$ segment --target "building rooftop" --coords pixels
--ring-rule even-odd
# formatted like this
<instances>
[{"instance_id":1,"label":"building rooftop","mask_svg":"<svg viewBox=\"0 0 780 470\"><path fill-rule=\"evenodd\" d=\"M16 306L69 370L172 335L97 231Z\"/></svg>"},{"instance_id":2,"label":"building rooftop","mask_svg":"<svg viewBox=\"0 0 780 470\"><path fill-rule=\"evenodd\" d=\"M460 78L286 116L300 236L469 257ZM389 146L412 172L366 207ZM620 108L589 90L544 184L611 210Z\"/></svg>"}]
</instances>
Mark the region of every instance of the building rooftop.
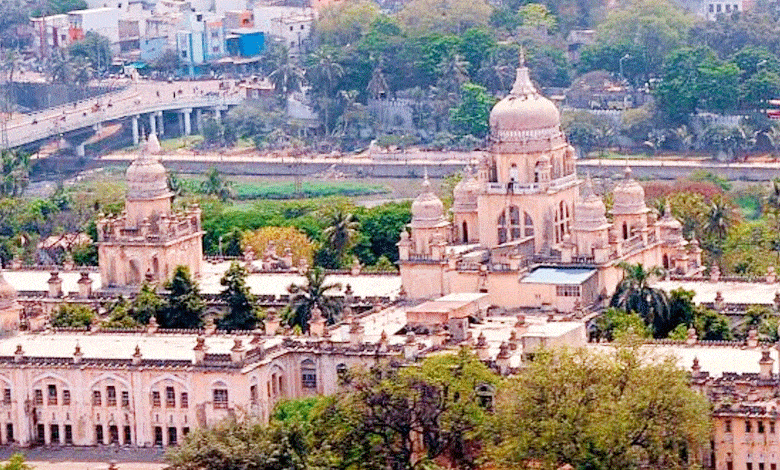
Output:
<instances>
[{"instance_id":1,"label":"building rooftop","mask_svg":"<svg viewBox=\"0 0 780 470\"><path fill-rule=\"evenodd\" d=\"M58 333L24 333L0 339L0 356L13 356L18 346L22 347L24 356L30 358L72 358L77 344L80 348L83 360L99 359L104 360L132 360L137 345L144 360L195 361L194 349L198 336L194 332L190 334L161 333L149 335L144 333ZM252 336L221 335L203 336L208 354L229 354L237 337L243 340L244 347L248 347ZM267 338L265 348L282 342L282 338Z\"/></svg>"},{"instance_id":2,"label":"building rooftop","mask_svg":"<svg viewBox=\"0 0 780 470\"><path fill-rule=\"evenodd\" d=\"M328 276L328 282L341 283L339 293L343 294L348 283L356 297L388 297L395 299L400 291L401 280L399 275L387 274L377 275L365 274L354 276L346 274L336 274ZM277 273L253 273L248 275L247 284L255 295L288 295L287 287L292 283L305 283L304 276L288 272ZM18 291L48 291L48 281L51 273L47 270L23 270L3 270L3 277ZM220 279L229 266L229 262L210 263L206 262L203 266L203 273L198 281L202 294L217 294L223 290ZM58 274L62 281L63 294L77 293L80 273L75 271L63 271ZM93 282L92 287L95 291L102 287L99 272L93 272L88 275Z\"/></svg>"},{"instance_id":3,"label":"building rooftop","mask_svg":"<svg viewBox=\"0 0 780 470\"><path fill-rule=\"evenodd\" d=\"M595 269L568 268L550 267L541 267L536 269L520 280L521 283L551 284L562 285L578 285L583 283L596 273Z\"/></svg>"},{"instance_id":4,"label":"building rooftop","mask_svg":"<svg viewBox=\"0 0 780 470\"><path fill-rule=\"evenodd\" d=\"M681 344L649 344L642 347L656 358L671 357L675 358L677 365L686 370L690 371L695 357L697 358L702 372L706 372L715 377L721 376L725 373L760 373L759 361L762 354L762 347L750 348L736 344L732 346L728 345L709 345L705 343L698 343L693 345ZM609 351L614 349L614 345L589 343L588 348L597 351ZM771 347L770 354L777 365L778 355L776 349Z\"/></svg>"},{"instance_id":5,"label":"building rooftop","mask_svg":"<svg viewBox=\"0 0 780 470\"><path fill-rule=\"evenodd\" d=\"M706 281L658 281L654 285L668 292L678 288L696 292L693 301L698 304L715 302L716 293L721 292L724 302L736 304L744 303L749 304L773 304L775 295L780 289L780 285L761 282L734 282L720 281L716 282Z\"/></svg>"}]
</instances>

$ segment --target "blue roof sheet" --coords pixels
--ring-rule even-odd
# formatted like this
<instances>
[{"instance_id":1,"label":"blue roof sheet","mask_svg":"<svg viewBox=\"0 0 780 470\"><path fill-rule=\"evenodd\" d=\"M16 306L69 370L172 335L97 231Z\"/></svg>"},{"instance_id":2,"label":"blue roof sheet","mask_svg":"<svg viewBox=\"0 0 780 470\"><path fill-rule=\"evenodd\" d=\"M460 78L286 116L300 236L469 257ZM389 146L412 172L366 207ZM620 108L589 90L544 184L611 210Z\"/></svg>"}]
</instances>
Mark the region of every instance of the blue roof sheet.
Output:
<instances>
[{"instance_id":1,"label":"blue roof sheet","mask_svg":"<svg viewBox=\"0 0 780 470\"><path fill-rule=\"evenodd\" d=\"M536 269L519 282L524 283L551 284L560 285L580 285L596 273L596 269L568 268L546 267L541 267Z\"/></svg>"}]
</instances>

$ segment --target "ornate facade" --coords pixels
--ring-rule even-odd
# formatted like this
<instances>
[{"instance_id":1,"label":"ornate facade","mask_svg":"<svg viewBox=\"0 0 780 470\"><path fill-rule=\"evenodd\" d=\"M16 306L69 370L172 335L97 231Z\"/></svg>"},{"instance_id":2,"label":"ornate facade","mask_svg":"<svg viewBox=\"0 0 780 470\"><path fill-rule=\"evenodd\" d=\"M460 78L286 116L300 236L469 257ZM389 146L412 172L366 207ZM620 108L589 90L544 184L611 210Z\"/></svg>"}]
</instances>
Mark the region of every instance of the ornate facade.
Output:
<instances>
[{"instance_id":1,"label":"ornate facade","mask_svg":"<svg viewBox=\"0 0 780 470\"><path fill-rule=\"evenodd\" d=\"M443 204L432 191L426 177L421 195L413 202L410 233L402 232L399 247L400 268L404 290L411 298L424 299L459 292L489 292L492 304L509 308L537 308L549 306L564 312L595 303L609 295L620 280L621 272L616 266L621 260L651 266L663 265L675 273L688 274L699 270L700 249L683 238L680 224L668 215L659 221L645 204L643 189L627 169L625 178L615 189L610 223L603 201L594 192L589 178L583 183L576 176L574 148L567 143L560 124L560 115L555 105L540 94L531 81L527 67L521 66L510 94L494 106L490 116L490 152L479 164L476 176L468 167L463 180L455 187L451 221L445 216Z\"/></svg>"},{"instance_id":2,"label":"ornate facade","mask_svg":"<svg viewBox=\"0 0 780 470\"><path fill-rule=\"evenodd\" d=\"M191 332L155 331L153 324L147 332L123 333L78 333L24 334L0 340L0 443L22 445L93 445L164 446L175 445L193 429L212 425L229 416L249 415L266 421L278 400L334 393L338 387L338 374L356 366L368 366L389 355L397 355L400 349L384 344L335 343L321 338L294 339L247 333L235 335Z\"/></svg>"},{"instance_id":3,"label":"ornate facade","mask_svg":"<svg viewBox=\"0 0 780 470\"><path fill-rule=\"evenodd\" d=\"M103 286L138 286L144 279L155 280L164 280L170 277L176 267L180 265L187 266L194 277L201 273L203 232L201 228L200 209L195 205L182 212L173 212L171 207L173 194L168 187L166 170L157 156L160 149L156 136L152 134L142 146L140 154L127 169L126 176L128 186L125 209L120 215L100 217L97 224L100 269Z\"/></svg>"}]
</instances>

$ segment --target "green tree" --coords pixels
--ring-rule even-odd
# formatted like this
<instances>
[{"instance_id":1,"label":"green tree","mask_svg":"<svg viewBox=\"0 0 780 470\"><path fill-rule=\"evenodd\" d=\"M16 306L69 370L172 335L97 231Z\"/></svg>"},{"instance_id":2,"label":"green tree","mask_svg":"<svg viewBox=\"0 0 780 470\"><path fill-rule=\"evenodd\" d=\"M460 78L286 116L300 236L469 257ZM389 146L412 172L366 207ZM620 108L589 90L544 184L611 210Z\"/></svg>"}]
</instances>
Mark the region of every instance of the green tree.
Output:
<instances>
[{"instance_id":1,"label":"green tree","mask_svg":"<svg viewBox=\"0 0 780 470\"><path fill-rule=\"evenodd\" d=\"M20 151L4 149L0 153L1 174L0 175L0 195L8 197L20 197L29 182L30 166L30 162L29 155Z\"/></svg>"},{"instance_id":2,"label":"green tree","mask_svg":"<svg viewBox=\"0 0 780 470\"><path fill-rule=\"evenodd\" d=\"M90 68L99 74L101 74L108 70L112 63L111 43L108 38L92 31L88 31L85 35L83 39L73 43L68 48L70 58L82 57L88 61Z\"/></svg>"},{"instance_id":3,"label":"green tree","mask_svg":"<svg viewBox=\"0 0 780 470\"><path fill-rule=\"evenodd\" d=\"M12 454L7 463L3 464L0 469L5 470L33 470L33 467L26 463L25 454L19 453Z\"/></svg>"},{"instance_id":4,"label":"green tree","mask_svg":"<svg viewBox=\"0 0 780 470\"><path fill-rule=\"evenodd\" d=\"M740 69L732 63L715 60L711 58L699 65L698 89L699 101L705 109L722 114L736 109L738 105Z\"/></svg>"},{"instance_id":5,"label":"green tree","mask_svg":"<svg viewBox=\"0 0 780 470\"><path fill-rule=\"evenodd\" d=\"M316 33L324 44L336 46L346 46L357 42L367 33L371 25L380 15L380 9L376 3L368 0L355 0L348 2L332 3L322 10L317 23Z\"/></svg>"},{"instance_id":6,"label":"green tree","mask_svg":"<svg viewBox=\"0 0 780 470\"><path fill-rule=\"evenodd\" d=\"M483 0L468 1L464 0L413 0L404 4L403 8L398 14L398 19L407 31L418 34L431 33L435 32L440 33L459 34L473 27L486 27L491 14L491 6Z\"/></svg>"},{"instance_id":7,"label":"green tree","mask_svg":"<svg viewBox=\"0 0 780 470\"><path fill-rule=\"evenodd\" d=\"M95 313L89 306L78 304L63 303L56 311L51 318L51 326L56 327L63 328L67 327L72 328L80 328L89 327L95 318Z\"/></svg>"},{"instance_id":8,"label":"green tree","mask_svg":"<svg viewBox=\"0 0 780 470\"><path fill-rule=\"evenodd\" d=\"M295 427L274 420L267 426L256 420L244 419L240 420L228 419L210 428L197 428L185 438L179 446L170 448L165 458L173 470L214 470L237 469L268 470L303 470L307 468L306 461L307 447L304 433Z\"/></svg>"},{"instance_id":9,"label":"green tree","mask_svg":"<svg viewBox=\"0 0 780 470\"><path fill-rule=\"evenodd\" d=\"M218 323L219 328L229 332L235 330L251 330L255 328L260 318L260 312L257 306L255 297L250 291L246 283L247 270L234 260L219 282L224 288L219 295L220 299L228 305L228 311L225 316L220 319Z\"/></svg>"},{"instance_id":10,"label":"green tree","mask_svg":"<svg viewBox=\"0 0 780 470\"><path fill-rule=\"evenodd\" d=\"M456 135L472 135L479 138L485 138L489 130L489 117L491 109L495 103L495 99L491 97L482 86L470 83L465 83L461 88L461 94L462 98L461 102L457 107L450 109L450 124Z\"/></svg>"},{"instance_id":11,"label":"green tree","mask_svg":"<svg viewBox=\"0 0 780 470\"><path fill-rule=\"evenodd\" d=\"M766 107L770 99L773 99L780 95L780 76L778 73L765 70L761 71L751 76L746 80L742 82L741 89L741 97L744 108L748 109L760 111Z\"/></svg>"},{"instance_id":12,"label":"green tree","mask_svg":"<svg viewBox=\"0 0 780 470\"><path fill-rule=\"evenodd\" d=\"M327 227L323 232L328 248L334 252L339 262L343 264L344 256L346 252L351 246L354 240L359 224L355 220L354 215L342 207L336 207L327 214L326 218Z\"/></svg>"},{"instance_id":13,"label":"green tree","mask_svg":"<svg viewBox=\"0 0 780 470\"><path fill-rule=\"evenodd\" d=\"M166 294L164 307L158 312L157 321L162 328L183 329L199 328L202 324L205 305L200 295L198 284L191 278L189 270L186 266L177 266L171 279L165 284Z\"/></svg>"},{"instance_id":14,"label":"green tree","mask_svg":"<svg viewBox=\"0 0 780 470\"><path fill-rule=\"evenodd\" d=\"M735 215L734 208L727 199L721 196L715 196L709 204L708 207L704 229L705 234L720 242L726 239L729 230L735 222Z\"/></svg>"},{"instance_id":15,"label":"green tree","mask_svg":"<svg viewBox=\"0 0 780 470\"><path fill-rule=\"evenodd\" d=\"M330 295L330 291L340 290L342 286L338 283L328 283L326 271L318 266L314 266L305 273L305 284L292 284L288 287L288 291L291 295L285 319L290 327L299 327L303 333L308 333L312 312L316 306L329 324L335 324L340 315L342 308L341 302Z\"/></svg>"},{"instance_id":16,"label":"green tree","mask_svg":"<svg viewBox=\"0 0 780 470\"><path fill-rule=\"evenodd\" d=\"M465 348L456 353L440 355L426 359L419 366L399 369L385 365L364 372L354 371L346 378L343 391L315 412L312 427L313 454L311 461L316 465L330 464L332 468L378 468L407 469L419 468L443 455L458 468L470 468L476 465L471 449L480 442L480 432L487 421L490 396L480 395L480 390L488 390L491 395L499 382L498 377ZM425 452L415 452L417 438L422 438Z\"/></svg>"},{"instance_id":17,"label":"green tree","mask_svg":"<svg viewBox=\"0 0 780 470\"><path fill-rule=\"evenodd\" d=\"M652 74L660 71L665 58L668 54L684 44L687 39L687 35L695 20L692 16L685 13L675 4L668 0L633 0L626 2L619 7L611 10L603 23L598 26L597 33L598 41L603 44L624 44L628 41L639 48L642 52L643 58L647 66L648 73Z\"/></svg>"},{"instance_id":18,"label":"green tree","mask_svg":"<svg viewBox=\"0 0 780 470\"><path fill-rule=\"evenodd\" d=\"M163 312L165 305L164 299L158 295L154 285L144 282L141 287L138 293L133 300L130 307L130 314L137 323L144 325L148 324L152 317L158 318Z\"/></svg>"},{"instance_id":19,"label":"green tree","mask_svg":"<svg viewBox=\"0 0 780 470\"><path fill-rule=\"evenodd\" d=\"M687 48L681 48L674 51L664 60L660 83L652 90L657 102L658 110L673 123L678 124L686 123L689 115L695 113L700 99L699 73L700 66L706 59L714 60L714 53L708 48L699 48L695 49Z\"/></svg>"},{"instance_id":20,"label":"green tree","mask_svg":"<svg viewBox=\"0 0 780 470\"><path fill-rule=\"evenodd\" d=\"M663 290L651 287L650 282L653 278L663 276L664 272L662 268L658 267L645 268L641 263L633 264L622 262L618 265L623 271L623 277L611 299L610 306L625 310L630 313L638 313L648 325L652 326L654 336L662 337L677 324L670 325L668 298Z\"/></svg>"},{"instance_id":21,"label":"green tree","mask_svg":"<svg viewBox=\"0 0 780 470\"><path fill-rule=\"evenodd\" d=\"M542 351L500 390L497 398L496 423L491 429L490 459L500 468L517 468L531 466L551 470L567 464L577 468L634 468L642 466L673 468L686 468L689 464L687 458L697 455L697 451L709 438L709 408L705 398L690 388L687 373L676 366L676 359L644 356L640 347L618 346L611 352L595 352L587 349Z\"/></svg>"},{"instance_id":22,"label":"green tree","mask_svg":"<svg viewBox=\"0 0 780 470\"><path fill-rule=\"evenodd\" d=\"M269 48L267 61L271 70L268 77L273 85L275 91L282 101L286 101L287 97L293 92L300 90L304 80L304 71L295 63L290 59L288 51L285 46L280 46Z\"/></svg>"},{"instance_id":23,"label":"green tree","mask_svg":"<svg viewBox=\"0 0 780 470\"><path fill-rule=\"evenodd\" d=\"M46 68L48 77L52 83L57 83L68 84L72 82L73 78L73 73L71 61L70 61L66 51L54 50L47 61Z\"/></svg>"},{"instance_id":24,"label":"green tree","mask_svg":"<svg viewBox=\"0 0 780 470\"><path fill-rule=\"evenodd\" d=\"M111 329L129 329L139 327L140 323L132 316L130 311L131 307L130 303L124 298L121 295L117 300L111 303L108 307L108 318L101 322L101 327Z\"/></svg>"},{"instance_id":25,"label":"green tree","mask_svg":"<svg viewBox=\"0 0 780 470\"><path fill-rule=\"evenodd\" d=\"M697 332L700 339L710 341L732 340L733 338L731 331L729 319L725 316L714 311L697 305L694 314L694 318L693 325Z\"/></svg>"},{"instance_id":26,"label":"green tree","mask_svg":"<svg viewBox=\"0 0 780 470\"><path fill-rule=\"evenodd\" d=\"M627 336L631 335L643 338L648 338L652 337L652 329L647 325L642 317L635 313L628 313L624 310L612 307L605 310L595 321L595 332L598 339L604 339L610 341L621 340Z\"/></svg>"},{"instance_id":27,"label":"green tree","mask_svg":"<svg viewBox=\"0 0 780 470\"><path fill-rule=\"evenodd\" d=\"M229 199L232 195L232 182L225 179L215 167L211 167L206 174L206 179L201 184L201 190L204 194L218 197L220 200L225 201Z\"/></svg>"}]
</instances>

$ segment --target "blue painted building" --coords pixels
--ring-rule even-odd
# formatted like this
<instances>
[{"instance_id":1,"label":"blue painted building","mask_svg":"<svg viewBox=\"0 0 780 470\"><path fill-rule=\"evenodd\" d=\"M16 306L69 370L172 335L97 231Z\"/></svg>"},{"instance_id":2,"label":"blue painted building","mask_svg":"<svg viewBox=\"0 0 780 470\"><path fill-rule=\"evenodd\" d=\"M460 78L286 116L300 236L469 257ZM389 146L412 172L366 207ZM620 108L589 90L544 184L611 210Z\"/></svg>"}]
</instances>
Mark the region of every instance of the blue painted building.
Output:
<instances>
[{"instance_id":1,"label":"blue painted building","mask_svg":"<svg viewBox=\"0 0 780 470\"><path fill-rule=\"evenodd\" d=\"M261 54L265 48L265 33L259 29L251 28L237 28L229 31L226 37L227 48L228 54L232 56L253 57Z\"/></svg>"}]
</instances>

